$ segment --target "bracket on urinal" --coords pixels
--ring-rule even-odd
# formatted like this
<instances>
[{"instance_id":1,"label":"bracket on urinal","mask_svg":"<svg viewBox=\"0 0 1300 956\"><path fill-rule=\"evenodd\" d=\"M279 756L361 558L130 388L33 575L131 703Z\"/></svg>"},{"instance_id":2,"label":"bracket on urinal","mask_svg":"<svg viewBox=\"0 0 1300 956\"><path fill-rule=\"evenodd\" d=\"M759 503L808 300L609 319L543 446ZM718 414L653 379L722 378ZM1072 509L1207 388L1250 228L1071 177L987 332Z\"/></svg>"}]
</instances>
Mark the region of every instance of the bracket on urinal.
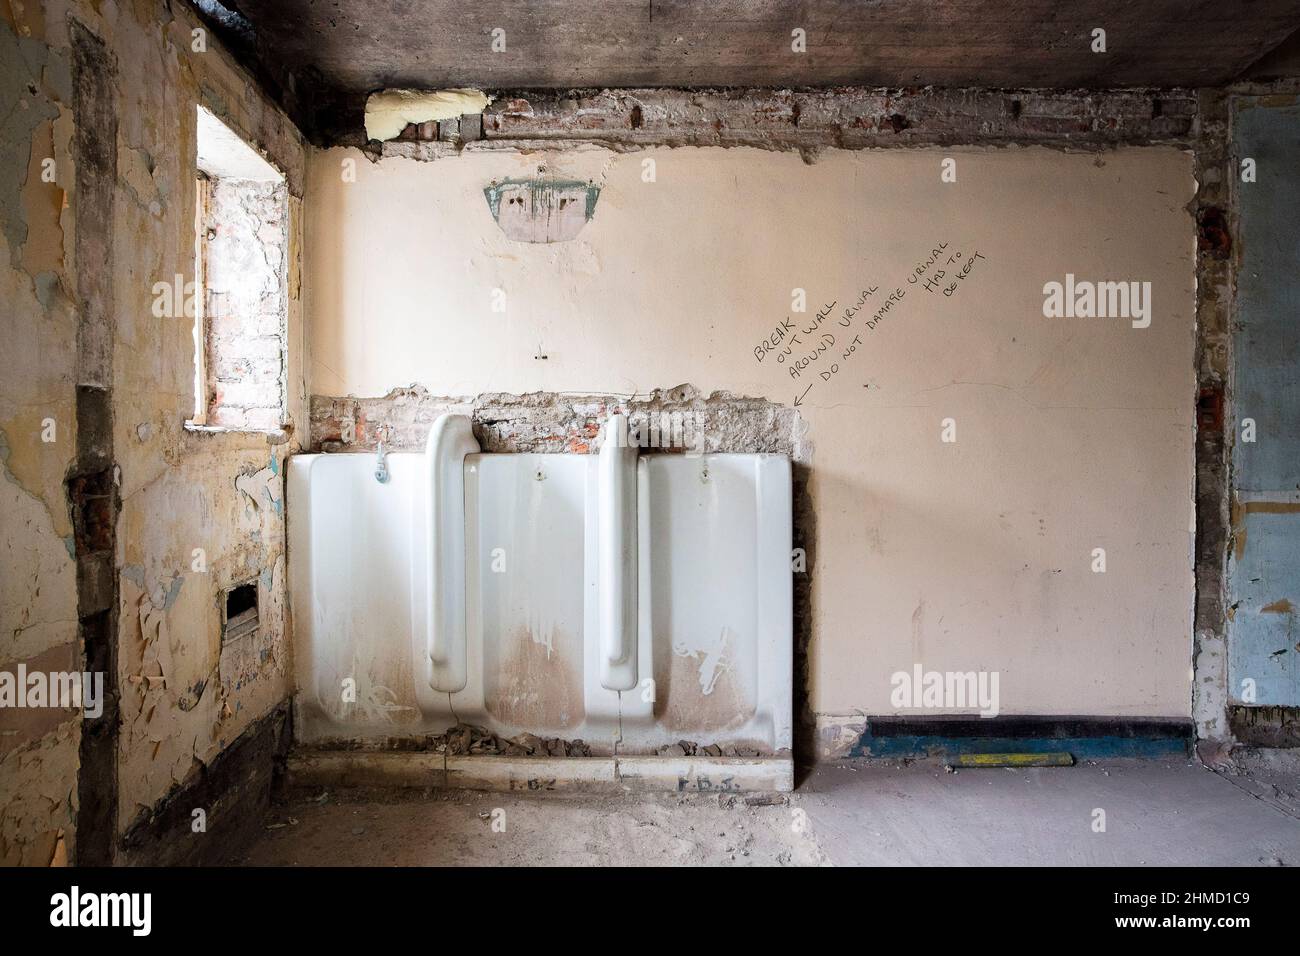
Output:
<instances>
[{"instance_id":1,"label":"bracket on urinal","mask_svg":"<svg viewBox=\"0 0 1300 956\"><path fill-rule=\"evenodd\" d=\"M430 663L429 685L435 690L456 693L467 685L466 580L464 458L480 451L468 416L444 414L435 421L426 444L427 496L426 538L428 561L427 653Z\"/></svg>"}]
</instances>

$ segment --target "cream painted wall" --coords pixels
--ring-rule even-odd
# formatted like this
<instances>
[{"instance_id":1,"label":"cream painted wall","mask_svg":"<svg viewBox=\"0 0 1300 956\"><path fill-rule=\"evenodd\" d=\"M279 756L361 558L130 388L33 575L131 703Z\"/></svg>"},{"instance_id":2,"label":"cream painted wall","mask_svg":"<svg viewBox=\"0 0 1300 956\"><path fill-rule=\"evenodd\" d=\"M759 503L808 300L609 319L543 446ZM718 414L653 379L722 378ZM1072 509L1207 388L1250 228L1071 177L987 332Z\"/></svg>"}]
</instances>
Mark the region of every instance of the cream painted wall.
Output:
<instances>
[{"instance_id":1,"label":"cream painted wall","mask_svg":"<svg viewBox=\"0 0 1300 956\"><path fill-rule=\"evenodd\" d=\"M822 715L892 713L890 674L900 670L997 670L1003 714L1186 715L1190 713L1194 271L1191 156L1168 148L1074 155L1039 149L828 152L811 166L787 152L686 148L617 155L599 150L547 154L473 153L431 163L389 159L375 165L354 151L315 152L309 163L305 254L310 387L313 394L371 396L419 382L436 394L467 395L489 390L637 393L684 383L791 403L815 377L815 368L795 382L773 354L757 363L753 347L790 314L792 288L807 289L806 324L823 303L838 302L830 327L863 288L876 285L875 303L900 286L907 295L828 382L817 380L800 407L809 422L817 535L811 663L813 709ZM603 189L592 220L575 241L550 245L512 243L494 224L481 190L492 180L535 175L544 166L547 176L597 181ZM1150 328L1135 330L1127 319L1044 319L1042 285L1070 273L1082 279L1150 281L1154 306ZM906 284L909 273L937 242L981 258L951 298ZM940 183L943 157L957 158L957 183ZM1107 573L1091 572L1092 550L1106 549ZM939 441L944 418L956 420L957 442ZM490 310L494 287L508 295L504 315ZM642 181L646 159L655 160L655 182Z\"/></svg>"}]
</instances>

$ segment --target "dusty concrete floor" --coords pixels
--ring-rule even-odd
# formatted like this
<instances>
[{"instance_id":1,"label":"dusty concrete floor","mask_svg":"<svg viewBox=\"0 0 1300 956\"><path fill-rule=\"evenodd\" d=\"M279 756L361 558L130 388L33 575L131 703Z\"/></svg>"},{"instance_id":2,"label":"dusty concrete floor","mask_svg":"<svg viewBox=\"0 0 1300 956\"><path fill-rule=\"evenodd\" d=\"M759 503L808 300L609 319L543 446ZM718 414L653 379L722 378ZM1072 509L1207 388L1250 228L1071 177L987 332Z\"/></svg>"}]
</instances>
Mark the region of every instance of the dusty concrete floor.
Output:
<instances>
[{"instance_id":1,"label":"dusty concrete floor","mask_svg":"<svg viewBox=\"0 0 1300 956\"><path fill-rule=\"evenodd\" d=\"M257 865L968 865L1300 865L1300 804L1294 790L1238 774L1217 774L1187 760L1106 762L1059 769L947 771L940 765L846 762L818 767L791 796L632 794L620 797L556 794L514 794L460 791L301 793L274 811L262 840L236 862ZM1095 809L1105 810L1106 832L1093 832Z\"/></svg>"}]
</instances>

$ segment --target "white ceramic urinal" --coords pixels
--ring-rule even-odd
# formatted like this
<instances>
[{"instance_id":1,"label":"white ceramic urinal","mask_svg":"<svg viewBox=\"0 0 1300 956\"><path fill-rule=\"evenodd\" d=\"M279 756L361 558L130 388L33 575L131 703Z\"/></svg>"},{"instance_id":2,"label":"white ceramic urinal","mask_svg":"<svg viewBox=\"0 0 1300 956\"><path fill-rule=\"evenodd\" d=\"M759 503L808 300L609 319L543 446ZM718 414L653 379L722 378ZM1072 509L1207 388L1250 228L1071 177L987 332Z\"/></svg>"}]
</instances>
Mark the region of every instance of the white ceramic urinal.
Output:
<instances>
[{"instance_id":1,"label":"white ceramic urinal","mask_svg":"<svg viewBox=\"0 0 1300 956\"><path fill-rule=\"evenodd\" d=\"M607 690L628 691L637 685L637 455L637 447L628 445L626 416L614 415L607 420L599 453L598 488L598 547L600 683Z\"/></svg>"},{"instance_id":2,"label":"white ceramic urinal","mask_svg":"<svg viewBox=\"0 0 1300 956\"><path fill-rule=\"evenodd\" d=\"M465 590L465 525L464 458L481 450L472 432L470 417L458 415L444 415L438 418L430 432L426 447L428 507L427 516L428 595L427 644L430 667L429 684L435 690L454 693L465 688L468 679Z\"/></svg>"}]
</instances>

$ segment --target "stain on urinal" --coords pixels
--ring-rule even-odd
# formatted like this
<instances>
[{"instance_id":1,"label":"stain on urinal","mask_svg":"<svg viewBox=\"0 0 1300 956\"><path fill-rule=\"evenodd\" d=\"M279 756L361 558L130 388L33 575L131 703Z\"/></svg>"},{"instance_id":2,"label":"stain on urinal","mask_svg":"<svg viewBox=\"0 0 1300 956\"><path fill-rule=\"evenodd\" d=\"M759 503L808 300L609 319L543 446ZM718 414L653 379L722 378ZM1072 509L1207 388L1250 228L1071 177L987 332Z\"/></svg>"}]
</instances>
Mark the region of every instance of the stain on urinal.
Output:
<instances>
[{"instance_id":1,"label":"stain on urinal","mask_svg":"<svg viewBox=\"0 0 1300 956\"><path fill-rule=\"evenodd\" d=\"M734 631L724 626L718 633L692 647L687 641L674 642L669 660L657 662L657 671L667 664L667 675L656 673L657 698L654 715L667 727L675 731L713 732L736 728L748 722L755 712L755 701L745 693L731 664L739 640Z\"/></svg>"},{"instance_id":2,"label":"stain on urinal","mask_svg":"<svg viewBox=\"0 0 1300 956\"><path fill-rule=\"evenodd\" d=\"M580 724L585 717L580 666L581 650L570 634L552 626L543 632L527 626L514 629L503 641L496 679L487 688L487 709L492 716L506 724L536 732L563 729Z\"/></svg>"}]
</instances>

